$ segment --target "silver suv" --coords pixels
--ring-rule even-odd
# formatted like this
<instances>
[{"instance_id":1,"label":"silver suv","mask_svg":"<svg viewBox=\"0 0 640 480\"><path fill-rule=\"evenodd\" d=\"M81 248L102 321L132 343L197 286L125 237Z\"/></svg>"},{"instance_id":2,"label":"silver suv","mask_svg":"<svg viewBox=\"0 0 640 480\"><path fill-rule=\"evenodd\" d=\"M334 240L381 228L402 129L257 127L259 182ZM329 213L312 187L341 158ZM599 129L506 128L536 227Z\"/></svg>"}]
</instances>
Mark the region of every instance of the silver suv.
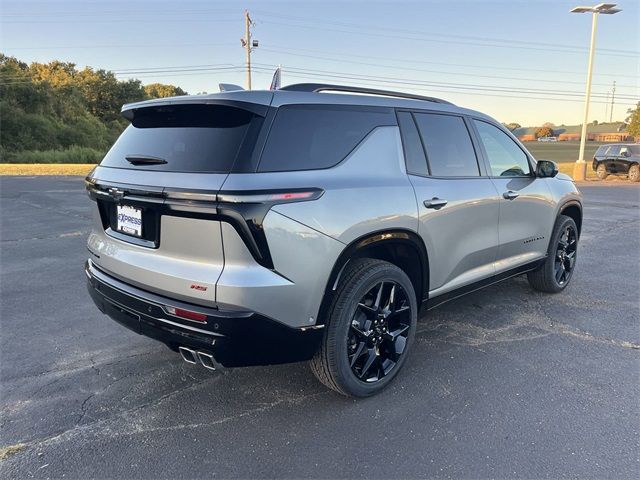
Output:
<instances>
[{"instance_id":1,"label":"silver suv","mask_svg":"<svg viewBox=\"0 0 640 480\"><path fill-rule=\"evenodd\" d=\"M547 292L563 291L573 275L582 220L581 195L569 177L559 174L554 162L536 161L503 125L489 117L438 99L377 90L320 84L298 84L275 91L236 91L147 101L123 106L122 113L131 123L86 181L89 197L95 201L93 229L88 239L89 259L86 264L89 292L100 310L130 329L165 343L188 361L211 369L310 360L312 370L321 382L344 395L369 396L381 390L399 373L411 349L420 312L491 283L526 272L533 288Z\"/></svg>"}]
</instances>

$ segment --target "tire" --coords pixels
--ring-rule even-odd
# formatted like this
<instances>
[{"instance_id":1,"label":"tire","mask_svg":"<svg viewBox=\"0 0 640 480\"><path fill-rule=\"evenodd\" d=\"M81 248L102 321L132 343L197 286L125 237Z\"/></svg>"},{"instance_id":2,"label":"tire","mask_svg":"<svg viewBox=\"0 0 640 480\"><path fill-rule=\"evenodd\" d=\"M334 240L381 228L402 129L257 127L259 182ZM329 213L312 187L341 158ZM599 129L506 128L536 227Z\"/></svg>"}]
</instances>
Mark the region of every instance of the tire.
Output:
<instances>
[{"instance_id":1,"label":"tire","mask_svg":"<svg viewBox=\"0 0 640 480\"><path fill-rule=\"evenodd\" d=\"M634 164L629 167L628 174L628 179L632 182L640 182L640 167L638 164Z\"/></svg>"},{"instance_id":2,"label":"tire","mask_svg":"<svg viewBox=\"0 0 640 480\"><path fill-rule=\"evenodd\" d=\"M606 169L606 165L602 162L597 165L596 170L596 175L600 180L604 180L608 177L608 173Z\"/></svg>"},{"instance_id":3,"label":"tire","mask_svg":"<svg viewBox=\"0 0 640 480\"><path fill-rule=\"evenodd\" d=\"M556 222L548 249L546 260L541 266L527 274L529 283L531 287L537 290L548 293L557 293L565 289L570 281L574 272L577 258L578 236L578 232L577 227L573 219L564 215L560 215Z\"/></svg>"},{"instance_id":4,"label":"tire","mask_svg":"<svg viewBox=\"0 0 640 480\"><path fill-rule=\"evenodd\" d=\"M418 307L414 288L408 276L398 267L385 261L364 258L349 262L339 282L337 290L326 317L324 335L320 348L310 363L311 369L321 383L345 396L368 397L381 391L393 380L405 363L414 341Z\"/></svg>"}]
</instances>

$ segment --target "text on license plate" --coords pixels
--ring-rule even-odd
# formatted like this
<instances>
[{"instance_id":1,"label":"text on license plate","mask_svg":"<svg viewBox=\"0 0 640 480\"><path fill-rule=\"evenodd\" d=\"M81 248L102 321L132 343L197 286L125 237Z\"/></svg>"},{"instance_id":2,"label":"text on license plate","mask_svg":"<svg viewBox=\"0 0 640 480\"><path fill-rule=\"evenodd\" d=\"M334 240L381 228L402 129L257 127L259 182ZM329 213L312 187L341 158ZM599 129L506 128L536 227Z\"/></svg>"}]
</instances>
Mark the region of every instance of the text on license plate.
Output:
<instances>
[{"instance_id":1,"label":"text on license plate","mask_svg":"<svg viewBox=\"0 0 640 480\"><path fill-rule=\"evenodd\" d=\"M117 229L122 232L140 237L142 234L142 210L135 207L124 205L117 205Z\"/></svg>"}]
</instances>

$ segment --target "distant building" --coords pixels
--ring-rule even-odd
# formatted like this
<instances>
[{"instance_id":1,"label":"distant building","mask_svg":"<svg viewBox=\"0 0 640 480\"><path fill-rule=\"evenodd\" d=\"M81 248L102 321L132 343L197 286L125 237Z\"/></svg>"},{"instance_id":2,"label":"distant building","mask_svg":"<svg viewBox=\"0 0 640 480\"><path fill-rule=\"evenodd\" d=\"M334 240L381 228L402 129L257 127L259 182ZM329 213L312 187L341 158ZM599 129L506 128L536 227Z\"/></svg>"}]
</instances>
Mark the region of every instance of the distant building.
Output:
<instances>
[{"instance_id":1,"label":"distant building","mask_svg":"<svg viewBox=\"0 0 640 480\"><path fill-rule=\"evenodd\" d=\"M521 142L533 141L537 140L536 139L534 134L524 134L526 135L521 135L517 137Z\"/></svg>"},{"instance_id":2,"label":"distant building","mask_svg":"<svg viewBox=\"0 0 640 480\"><path fill-rule=\"evenodd\" d=\"M563 133L558 136L558 140L561 141L579 141L580 139L580 134L576 133Z\"/></svg>"},{"instance_id":3,"label":"distant building","mask_svg":"<svg viewBox=\"0 0 640 480\"><path fill-rule=\"evenodd\" d=\"M633 141L633 137L625 132L617 132L613 133L587 133L587 141L608 142L624 142ZM576 133L563 133L558 136L558 141L580 141L580 134Z\"/></svg>"},{"instance_id":4,"label":"distant building","mask_svg":"<svg viewBox=\"0 0 640 480\"><path fill-rule=\"evenodd\" d=\"M625 142L634 140L633 136L630 135L626 132L615 132L611 133L597 133L588 135L588 140L602 142Z\"/></svg>"}]
</instances>

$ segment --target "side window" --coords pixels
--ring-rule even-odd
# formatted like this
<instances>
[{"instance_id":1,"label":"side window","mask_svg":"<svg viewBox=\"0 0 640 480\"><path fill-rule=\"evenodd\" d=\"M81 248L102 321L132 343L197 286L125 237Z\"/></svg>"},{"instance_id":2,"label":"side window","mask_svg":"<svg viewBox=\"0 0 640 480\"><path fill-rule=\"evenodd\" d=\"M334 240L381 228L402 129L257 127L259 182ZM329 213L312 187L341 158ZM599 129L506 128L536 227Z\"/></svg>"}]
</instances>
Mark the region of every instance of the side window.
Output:
<instances>
[{"instance_id":1,"label":"side window","mask_svg":"<svg viewBox=\"0 0 640 480\"><path fill-rule=\"evenodd\" d=\"M531 174L531 169L526 155L522 149L506 134L496 127L488 123L478 120L474 120L490 164L492 176L523 176Z\"/></svg>"},{"instance_id":2,"label":"side window","mask_svg":"<svg viewBox=\"0 0 640 480\"><path fill-rule=\"evenodd\" d=\"M604 146L600 146L596 152L595 156L602 156L606 155L608 151L611 147L610 146L602 145Z\"/></svg>"},{"instance_id":3,"label":"side window","mask_svg":"<svg viewBox=\"0 0 640 480\"><path fill-rule=\"evenodd\" d=\"M477 159L469 133L462 117L452 115L416 113L415 117L417 125L425 147L429 169L432 176L454 177L475 176L480 176Z\"/></svg>"},{"instance_id":4,"label":"side window","mask_svg":"<svg viewBox=\"0 0 640 480\"><path fill-rule=\"evenodd\" d=\"M609 150L607 151L607 155L608 157L617 156L620 154L620 146L611 146Z\"/></svg>"},{"instance_id":5,"label":"side window","mask_svg":"<svg viewBox=\"0 0 640 480\"><path fill-rule=\"evenodd\" d=\"M621 147L620 151L618 155L623 156L627 155L629 154L629 150L628 147L624 146L626 147Z\"/></svg>"},{"instance_id":6,"label":"side window","mask_svg":"<svg viewBox=\"0 0 640 480\"><path fill-rule=\"evenodd\" d=\"M270 131L260 162L258 171L262 172L308 170L329 168L340 162L375 128L379 126L398 125L393 109L350 106L312 105L286 105L279 108Z\"/></svg>"},{"instance_id":7,"label":"side window","mask_svg":"<svg viewBox=\"0 0 640 480\"><path fill-rule=\"evenodd\" d=\"M426 160L423 147L411 112L402 111L397 113L397 116L401 134L405 157L407 173L418 175L428 175Z\"/></svg>"}]
</instances>

